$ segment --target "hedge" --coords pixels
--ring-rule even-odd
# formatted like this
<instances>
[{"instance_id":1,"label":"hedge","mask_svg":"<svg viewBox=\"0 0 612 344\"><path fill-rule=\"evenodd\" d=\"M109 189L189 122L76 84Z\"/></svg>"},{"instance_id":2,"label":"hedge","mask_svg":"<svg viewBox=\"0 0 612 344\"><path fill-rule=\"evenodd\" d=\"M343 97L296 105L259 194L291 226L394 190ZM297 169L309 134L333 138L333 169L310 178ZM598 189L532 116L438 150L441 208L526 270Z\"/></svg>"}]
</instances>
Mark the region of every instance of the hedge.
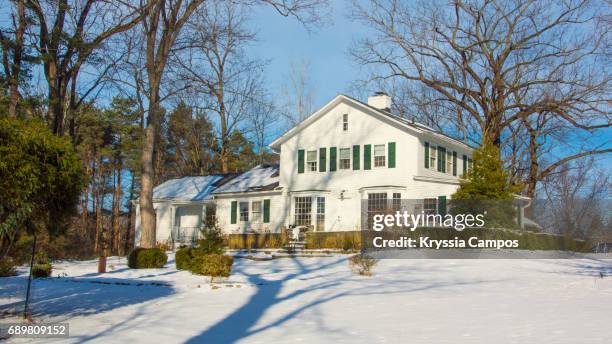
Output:
<instances>
[{"instance_id":1,"label":"hedge","mask_svg":"<svg viewBox=\"0 0 612 344\"><path fill-rule=\"evenodd\" d=\"M37 263L32 266L32 276L35 278L45 278L50 276L52 271L52 265L49 263Z\"/></svg>"},{"instance_id":2,"label":"hedge","mask_svg":"<svg viewBox=\"0 0 612 344\"><path fill-rule=\"evenodd\" d=\"M287 243L287 237L281 233L258 233L256 234L229 234L226 239L227 245L230 249L258 249L267 248L271 249L278 248L283 248Z\"/></svg>"},{"instance_id":3,"label":"hedge","mask_svg":"<svg viewBox=\"0 0 612 344\"><path fill-rule=\"evenodd\" d=\"M377 232L363 233L359 231L333 232L308 232L306 238L306 249L342 249L348 251L357 251L361 250L362 234L374 234L378 235L382 234L386 238L391 239L400 235L416 239L422 236L427 236L431 239L452 239L456 237L463 240L467 240L471 237L475 236L483 240L488 240L492 239L501 240L518 240L519 244L518 249L537 250L556 250L582 252L590 252L591 246L589 242L552 234L523 231L523 232L499 229L475 228L471 228L461 231L445 228L419 228L414 231L403 230L399 233L387 232Z\"/></svg>"},{"instance_id":4,"label":"hedge","mask_svg":"<svg viewBox=\"0 0 612 344\"><path fill-rule=\"evenodd\" d=\"M17 273L14 261L10 258L6 257L1 261L0 262L0 277L6 277L15 276Z\"/></svg>"},{"instance_id":5,"label":"hedge","mask_svg":"<svg viewBox=\"0 0 612 344\"><path fill-rule=\"evenodd\" d=\"M233 257L220 254L202 254L200 255L195 255L190 263L189 262L190 271L195 274L216 277L229 277L233 263Z\"/></svg>"},{"instance_id":6,"label":"hedge","mask_svg":"<svg viewBox=\"0 0 612 344\"><path fill-rule=\"evenodd\" d=\"M157 248L136 248L131 251L128 257L128 266L135 269L148 268L159 268L163 267L166 263L168 258L166 254L161 249Z\"/></svg>"}]
</instances>

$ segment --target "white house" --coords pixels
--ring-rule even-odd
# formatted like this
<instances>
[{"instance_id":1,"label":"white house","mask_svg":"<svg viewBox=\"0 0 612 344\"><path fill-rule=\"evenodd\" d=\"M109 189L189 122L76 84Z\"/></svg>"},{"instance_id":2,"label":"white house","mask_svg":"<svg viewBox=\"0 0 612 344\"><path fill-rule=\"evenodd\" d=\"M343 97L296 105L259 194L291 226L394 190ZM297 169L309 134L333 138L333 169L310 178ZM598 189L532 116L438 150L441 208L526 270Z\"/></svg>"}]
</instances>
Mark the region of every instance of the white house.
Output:
<instances>
[{"instance_id":1,"label":"white house","mask_svg":"<svg viewBox=\"0 0 612 344\"><path fill-rule=\"evenodd\" d=\"M362 204L366 207L374 207L403 199L414 200L415 211L436 211L457 188L461 177L471 165L472 148L427 126L392 115L389 111L392 99L382 92L368 98L367 104L344 95L339 95L313 114L270 144L271 149L280 155L279 166L259 166L235 178L217 176L184 178L167 182L156 188L157 241L167 241L172 228L202 226L204 216L214 208L216 221L226 233L278 231L284 226L305 225L316 231L335 231L358 230L362 228ZM167 188L166 183L201 183L200 188L210 187L205 197L190 199L192 193L183 195L177 189L170 198L157 198L158 193ZM199 222L191 215L200 214ZM135 228L139 232L139 220Z\"/></svg>"}]
</instances>

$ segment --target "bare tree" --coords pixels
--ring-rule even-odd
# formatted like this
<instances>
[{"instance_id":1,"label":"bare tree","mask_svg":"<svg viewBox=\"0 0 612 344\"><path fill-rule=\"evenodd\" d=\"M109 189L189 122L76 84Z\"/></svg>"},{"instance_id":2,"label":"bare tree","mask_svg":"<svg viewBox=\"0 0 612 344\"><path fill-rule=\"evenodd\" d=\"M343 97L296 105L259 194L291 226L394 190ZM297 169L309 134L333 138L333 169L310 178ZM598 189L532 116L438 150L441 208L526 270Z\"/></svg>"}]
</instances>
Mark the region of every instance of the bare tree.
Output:
<instances>
[{"instance_id":1,"label":"bare tree","mask_svg":"<svg viewBox=\"0 0 612 344\"><path fill-rule=\"evenodd\" d=\"M287 82L283 87L282 95L285 101L282 105L282 112L287 121L288 127L293 127L302 121L312 113L313 109L314 92L311 77L311 72L309 63L304 60L290 62L289 72L285 79Z\"/></svg>"},{"instance_id":2,"label":"bare tree","mask_svg":"<svg viewBox=\"0 0 612 344\"><path fill-rule=\"evenodd\" d=\"M15 118L17 115L17 106L19 102L20 96L19 90L20 76L22 72L22 60L24 52L24 37L27 26L25 0L19 0L12 6L14 11L11 15L12 29L0 29L0 43L2 47L2 63L9 88L9 103L8 116Z\"/></svg>"},{"instance_id":3,"label":"bare tree","mask_svg":"<svg viewBox=\"0 0 612 344\"><path fill-rule=\"evenodd\" d=\"M72 82L72 88L76 93L76 80L83 65L88 62L96 50L101 48L103 43L115 34L129 30L141 21L143 17L141 9L124 1L110 1L97 0L75 1L70 3L66 0L53 1L27 0L26 7L33 12L38 30L38 52L42 61L45 76L48 86L48 119L51 123L52 130L59 135L64 135L65 123L66 103L69 98L69 88Z\"/></svg>"},{"instance_id":4,"label":"bare tree","mask_svg":"<svg viewBox=\"0 0 612 344\"><path fill-rule=\"evenodd\" d=\"M581 130L591 130L608 127L612 123L608 105L610 88L609 56L605 56L605 43L610 34L593 28L600 8L597 2L584 0L554 1L521 0L515 1L422 1L407 3L395 0L370 0L367 6L355 5L355 17L374 29L378 37L362 40L351 52L358 62L378 68L372 79L400 79L408 81L407 86L421 85L431 90L438 102L448 103L448 108L457 110L448 114L463 123L458 127L467 128L474 124L480 130L477 136L488 139L499 147L505 129L515 122L530 116L546 112ZM516 93L530 102L523 102L515 97Z\"/></svg>"},{"instance_id":5,"label":"bare tree","mask_svg":"<svg viewBox=\"0 0 612 344\"><path fill-rule=\"evenodd\" d=\"M147 82L145 94L147 94L148 100L147 125L145 131L141 164L140 212L141 216L141 246L146 248L155 247L155 215L152 201L154 181L153 155L156 143L156 133L161 121L160 89L172 49L176 48L175 43L185 25L193 14L203 2L203 0L176 1L164 0L149 0L144 20ZM312 23L318 20L319 7L327 1L323 0L264 0L262 1L245 1L245 5L269 4L280 14L284 16L293 16L304 23Z\"/></svg>"},{"instance_id":6,"label":"bare tree","mask_svg":"<svg viewBox=\"0 0 612 344\"><path fill-rule=\"evenodd\" d=\"M177 60L182 70L182 79L189 83L191 90L197 95L199 107L216 114L219 132L218 139L220 147L219 156L223 173L229 172L229 147L231 135L247 117L251 103L255 101L261 87L261 74L264 62L249 58L244 48L255 39L254 34L245 28L245 9L229 2L208 4L197 11L188 27L189 35L187 44L188 48Z\"/></svg>"},{"instance_id":7,"label":"bare tree","mask_svg":"<svg viewBox=\"0 0 612 344\"><path fill-rule=\"evenodd\" d=\"M544 180L543 185L546 207L544 224L548 225L550 231L555 231L561 234L584 239L588 239L598 235L605 229L605 224L609 202L610 178L604 170L597 169L592 158L575 160L572 164L563 164L556 174L550 175ZM593 169L596 173L591 173Z\"/></svg>"}]
</instances>

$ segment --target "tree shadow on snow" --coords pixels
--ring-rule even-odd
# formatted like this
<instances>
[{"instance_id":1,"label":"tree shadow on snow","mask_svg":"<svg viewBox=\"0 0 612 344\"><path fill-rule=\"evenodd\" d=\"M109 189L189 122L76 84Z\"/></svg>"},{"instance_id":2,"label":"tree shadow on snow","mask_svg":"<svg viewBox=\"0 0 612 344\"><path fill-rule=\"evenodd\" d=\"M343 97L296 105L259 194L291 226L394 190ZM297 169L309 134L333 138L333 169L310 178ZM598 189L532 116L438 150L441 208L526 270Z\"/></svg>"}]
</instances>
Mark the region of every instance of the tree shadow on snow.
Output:
<instances>
[{"instance_id":1,"label":"tree shadow on snow","mask_svg":"<svg viewBox=\"0 0 612 344\"><path fill-rule=\"evenodd\" d=\"M121 307L142 303L169 296L175 293L174 289L163 281L150 280L142 281L135 281L131 279L109 278L80 278L56 278L38 279L33 281L29 308L34 317L59 317L67 319L76 316L85 316L105 312ZM25 287L27 283L27 277L16 277L13 283L4 285L2 289L3 294L20 300L10 303L0 305L0 313L14 313L23 311Z\"/></svg>"},{"instance_id":2,"label":"tree shadow on snow","mask_svg":"<svg viewBox=\"0 0 612 344\"><path fill-rule=\"evenodd\" d=\"M370 280L366 278L340 273L332 268L340 264L347 264L347 257L341 257L328 262L306 266L303 260L297 259L292 260L297 269L279 279L265 278L258 274L247 273L248 267L239 266L231 273L244 275L257 289L248 301L229 315L207 329L197 336L191 338L185 343L234 343L256 334L284 324L310 309L314 312L319 312L318 306L336 299L346 297L411 293L430 289L493 282L498 281L471 281L433 282L424 280L403 278L392 280ZM314 300L301 303L286 304L286 313L274 320L264 325L256 326L258 322L270 308L289 302L317 290L321 295ZM322 279L320 283L307 284L288 293L282 293L286 283L294 278L303 281L313 280L318 278ZM321 331L338 333L343 331L338 329L328 329L323 314L315 319ZM357 287L345 284L358 280ZM383 284L386 290L380 291ZM317 275L305 277L310 273Z\"/></svg>"}]
</instances>

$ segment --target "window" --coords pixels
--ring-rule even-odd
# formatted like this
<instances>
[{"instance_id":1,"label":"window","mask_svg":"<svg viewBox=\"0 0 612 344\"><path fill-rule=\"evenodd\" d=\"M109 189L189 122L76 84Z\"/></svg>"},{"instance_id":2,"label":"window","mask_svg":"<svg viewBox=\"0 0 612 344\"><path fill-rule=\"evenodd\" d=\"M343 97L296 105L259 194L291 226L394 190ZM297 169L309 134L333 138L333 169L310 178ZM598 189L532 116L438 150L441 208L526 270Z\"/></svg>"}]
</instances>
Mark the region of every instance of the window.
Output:
<instances>
[{"instance_id":1,"label":"window","mask_svg":"<svg viewBox=\"0 0 612 344\"><path fill-rule=\"evenodd\" d=\"M261 201L255 201L251 203L252 208L251 213L252 211L252 221L256 223L261 222L262 206L262 205Z\"/></svg>"},{"instance_id":2,"label":"window","mask_svg":"<svg viewBox=\"0 0 612 344\"><path fill-rule=\"evenodd\" d=\"M430 158L429 165L429 169L436 170L437 168L436 162L437 160L437 148L435 145L431 145L430 147L429 160Z\"/></svg>"},{"instance_id":3,"label":"window","mask_svg":"<svg viewBox=\"0 0 612 344\"><path fill-rule=\"evenodd\" d=\"M387 194L384 192L380 193L369 193L367 203L367 212L368 228L373 228L373 219L374 215L380 214L384 214L387 207Z\"/></svg>"},{"instance_id":4,"label":"window","mask_svg":"<svg viewBox=\"0 0 612 344\"><path fill-rule=\"evenodd\" d=\"M249 220L249 203L247 202L241 202L239 203L240 217L240 221L243 222L248 222Z\"/></svg>"},{"instance_id":5,"label":"window","mask_svg":"<svg viewBox=\"0 0 612 344\"><path fill-rule=\"evenodd\" d=\"M383 144L381 145L374 145L374 166L377 167L384 167L386 164L385 149L385 145Z\"/></svg>"},{"instance_id":6,"label":"window","mask_svg":"<svg viewBox=\"0 0 612 344\"><path fill-rule=\"evenodd\" d=\"M452 175L453 167L453 160L452 153L451 151L447 151L446 154L446 173Z\"/></svg>"},{"instance_id":7,"label":"window","mask_svg":"<svg viewBox=\"0 0 612 344\"><path fill-rule=\"evenodd\" d=\"M294 201L295 207L294 211L295 215L295 225L302 226L300 225L310 226L311 222L312 198L313 197L295 197Z\"/></svg>"},{"instance_id":8,"label":"window","mask_svg":"<svg viewBox=\"0 0 612 344\"><path fill-rule=\"evenodd\" d=\"M308 171L311 172L316 172L317 170L317 151L315 150L311 151L308 151L307 154L307 163Z\"/></svg>"},{"instance_id":9,"label":"window","mask_svg":"<svg viewBox=\"0 0 612 344\"><path fill-rule=\"evenodd\" d=\"M317 202L316 223L316 230L319 231L324 231L325 229L325 198L323 197L317 197Z\"/></svg>"},{"instance_id":10,"label":"window","mask_svg":"<svg viewBox=\"0 0 612 344\"><path fill-rule=\"evenodd\" d=\"M401 210L401 193L393 193L392 206L392 207L394 211L398 211Z\"/></svg>"},{"instance_id":11,"label":"window","mask_svg":"<svg viewBox=\"0 0 612 344\"><path fill-rule=\"evenodd\" d=\"M440 172L445 173L446 171L446 150L444 147L438 146L438 162L437 171Z\"/></svg>"},{"instance_id":12,"label":"window","mask_svg":"<svg viewBox=\"0 0 612 344\"><path fill-rule=\"evenodd\" d=\"M348 131L348 114L344 114L343 116L343 120L342 125L343 131Z\"/></svg>"},{"instance_id":13,"label":"window","mask_svg":"<svg viewBox=\"0 0 612 344\"><path fill-rule=\"evenodd\" d=\"M426 198L425 200L424 198L423 211L426 214L436 214L437 210L437 199L435 198Z\"/></svg>"},{"instance_id":14,"label":"window","mask_svg":"<svg viewBox=\"0 0 612 344\"><path fill-rule=\"evenodd\" d=\"M350 169L350 164L351 166L350 159L350 148L341 148L340 151L340 160L339 169Z\"/></svg>"}]
</instances>

